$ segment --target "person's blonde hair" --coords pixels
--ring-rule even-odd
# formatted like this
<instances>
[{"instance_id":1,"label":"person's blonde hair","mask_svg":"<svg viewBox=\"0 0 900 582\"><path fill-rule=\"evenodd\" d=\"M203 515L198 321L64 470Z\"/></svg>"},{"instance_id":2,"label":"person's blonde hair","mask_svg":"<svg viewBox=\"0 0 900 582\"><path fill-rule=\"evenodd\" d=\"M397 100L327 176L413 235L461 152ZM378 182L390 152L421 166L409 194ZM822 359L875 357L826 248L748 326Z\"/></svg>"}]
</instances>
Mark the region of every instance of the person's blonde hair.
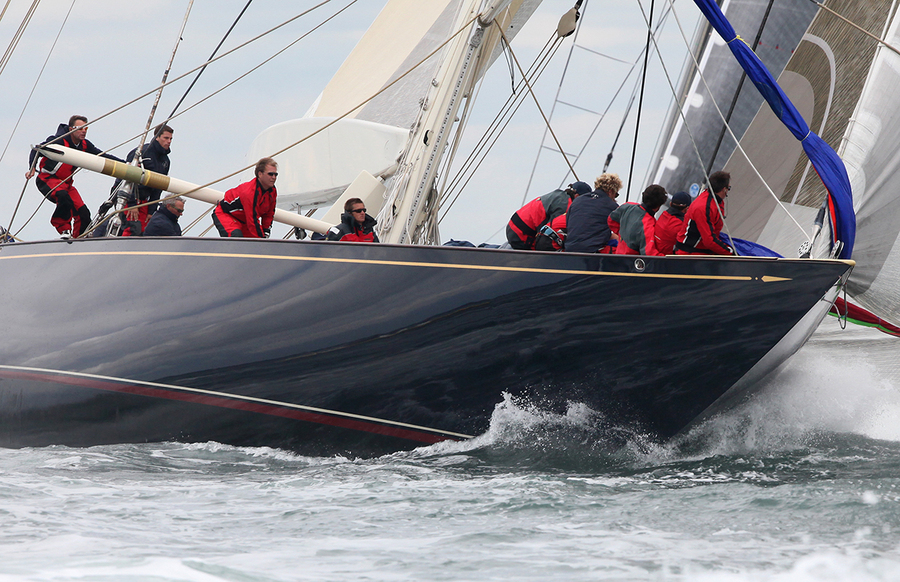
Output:
<instances>
[{"instance_id":1,"label":"person's blonde hair","mask_svg":"<svg viewBox=\"0 0 900 582\"><path fill-rule=\"evenodd\" d=\"M611 191L614 193L618 193L621 189L623 184L618 175L613 173L604 173L595 179L594 186L595 189L599 189L607 193Z\"/></svg>"}]
</instances>

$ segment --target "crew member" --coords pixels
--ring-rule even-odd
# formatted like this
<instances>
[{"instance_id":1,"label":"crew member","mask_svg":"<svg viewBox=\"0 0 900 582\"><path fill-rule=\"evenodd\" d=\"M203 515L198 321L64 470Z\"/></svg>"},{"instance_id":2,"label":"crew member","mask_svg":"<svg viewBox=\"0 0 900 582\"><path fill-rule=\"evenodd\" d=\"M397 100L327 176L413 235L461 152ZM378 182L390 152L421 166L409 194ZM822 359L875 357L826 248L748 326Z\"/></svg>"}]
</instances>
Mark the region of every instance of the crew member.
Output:
<instances>
[{"instance_id":1,"label":"crew member","mask_svg":"<svg viewBox=\"0 0 900 582\"><path fill-rule=\"evenodd\" d=\"M135 208L130 207L160 200L161 189L140 185L134 185L125 206L125 219L130 225L123 231L122 236L130 236L139 235L147 226L151 216L157 211L158 204L152 204ZM169 155L173 134L172 128L166 125L161 125L154 131L154 139L142 147L141 161L140 168L168 176L170 165ZM134 159L137 147L126 156L126 161L130 163ZM133 192L137 188L137 197Z\"/></svg>"},{"instance_id":2,"label":"crew member","mask_svg":"<svg viewBox=\"0 0 900 582\"><path fill-rule=\"evenodd\" d=\"M607 222L610 213L619 206L615 201L622 186L622 182L618 175L613 173L602 173L594 182L595 190L587 195L580 196L573 201L567 213L567 235L565 248L566 252L573 252L596 253L612 248L607 246L612 234Z\"/></svg>"},{"instance_id":3,"label":"crew member","mask_svg":"<svg viewBox=\"0 0 900 582\"><path fill-rule=\"evenodd\" d=\"M380 242L374 228L377 223L375 218L367 214L365 205L360 198L349 198L344 205L344 212L341 216L341 223L330 228L326 234L325 239L331 241L356 242Z\"/></svg>"},{"instance_id":4,"label":"crew member","mask_svg":"<svg viewBox=\"0 0 900 582\"><path fill-rule=\"evenodd\" d=\"M667 210L661 214L657 220L654 232L655 234L656 249L665 254L673 254L676 243L684 228L684 223L685 211L691 203L691 196L685 192L679 192L674 194Z\"/></svg>"},{"instance_id":5,"label":"crew member","mask_svg":"<svg viewBox=\"0 0 900 582\"><path fill-rule=\"evenodd\" d=\"M165 199L159 206L159 208L149 220L147 225L143 232L143 236L181 236L182 232L178 221L184 210L185 202L180 196Z\"/></svg>"},{"instance_id":6,"label":"crew member","mask_svg":"<svg viewBox=\"0 0 900 582\"><path fill-rule=\"evenodd\" d=\"M724 224L725 200L731 188L730 183L730 173L723 171L717 171L709 176L709 188L703 191L685 212L684 228L676 246L676 254L682 255L691 254L707 255L711 254L728 255L734 254L732 247L725 241L721 234Z\"/></svg>"},{"instance_id":7,"label":"crew member","mask_svg":"<svg viewBox=\"0 0 900 582\"><path fill-rule=\"evenodd\" d=\"M611 230L620 237L616 250L616 254L661 256L665 254L656 249L654 231L656 222L655 215L667 199L666 190L661 186L655 184L647 187L642 194L642 203L626 203L611 212L608 218L608 224Z\"/></svg>"},{"instance_id":8,"label":"crew member","mask_svg":"<svg viewBox=\"0 0 900 582\"><path fill-rule=\"evenodd\" d=\"M510 246L515 249L524 250L531 250L535 248L536 239L541 227L548 224L555 218L565 213L576 195L591 193L591 187L582 181L571 184L564 190L556 190L533 200L513 214L506 228L506 233Z\"/></svg>"},{"instance_id":9,"label":"crew member","mask_svg":"<svg viewBox=\"0 0 900 582\"><path fill-rule=\"evenodd\" d=\"M57 206L50 221L63 238L79 237L91 222L91 214L74 185L72 178L75 169L72 165L50 160L42 156L35 167L36 150L31 150L29 158L29 169L25 175L27 181L38 171L36 185L41 193ZM59 124L56 134L47 138L41 145L56 144L122 162L120 158L104 153L86 138L88 120L85 116L73 115L67 124Z\"/></svg>"},{"instance_id":10,"label":"crew member","mask_svg":"<svg viewBox=\"0 0 900 582\"><path fill-rule=\"evenodd\" d=\"M275 185L277 174L277 163L271 158L261 158L255 166L255 178L225 192L224 199L217 204L213 216L213 221L220 235L226 237L268 238L273 220L276 204L277 192Z\"/></svg>"}]
</instances>

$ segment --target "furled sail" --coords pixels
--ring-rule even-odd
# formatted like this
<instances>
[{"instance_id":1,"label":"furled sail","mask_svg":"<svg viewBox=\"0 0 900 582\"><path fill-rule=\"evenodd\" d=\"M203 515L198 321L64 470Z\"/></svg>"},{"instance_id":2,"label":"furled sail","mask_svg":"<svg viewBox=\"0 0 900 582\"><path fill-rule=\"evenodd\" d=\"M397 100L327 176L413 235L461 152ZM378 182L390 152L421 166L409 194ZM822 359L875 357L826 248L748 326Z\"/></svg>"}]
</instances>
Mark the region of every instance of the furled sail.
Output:
<instances>
[{"instance_id":1,"label":"furled sail","mask_svg":"<svg viewBox=\"0 0 900 582\"><path fill-rule=\"evenodd\" d=\"M716 108L716 103L726 117L730 130L740 139L763 102L762 96L751 83L742 81L744 73L724 42L714 31L708 22L701 20L690 49L700 64L699 72L694 66L693 60L690 56L678 92L680 100L672 109L654 158L657 165L650 170L651 181L665 185L670 192L690 191L692 186L702 184L706 175L722 168L735 148L735 142ZM770 0L743 0L739 2L724 0L722 10L735 29L743 35L769 70L776 76L782 71L816 12L815 5L807 1L777 2Z\"/></svg>"}]
</instances>

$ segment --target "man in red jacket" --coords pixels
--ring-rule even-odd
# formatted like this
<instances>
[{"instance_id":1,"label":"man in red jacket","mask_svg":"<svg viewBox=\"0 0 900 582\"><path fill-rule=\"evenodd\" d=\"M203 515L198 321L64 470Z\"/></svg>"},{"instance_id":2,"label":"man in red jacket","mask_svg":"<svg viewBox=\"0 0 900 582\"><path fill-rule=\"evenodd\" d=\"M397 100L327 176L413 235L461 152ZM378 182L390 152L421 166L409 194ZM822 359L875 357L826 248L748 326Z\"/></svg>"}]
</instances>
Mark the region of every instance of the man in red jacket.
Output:
<instances>
[{"instance_id":1,"label":"man in red jacket","mask_svg":"<svg viewBox=\"0 0 900 582\"><path fill-rule=\"evenodd\" d=\"M665 254L673 254L675 246L684 229L685 210L690 206L692 199L686 192L679 192L673 195L668 210L664 212L658 217L655 228L655 243L657 250Z\"/></svg>"},{"instance_id":2,"label":"man in red jacket","mask_svg":"<svg viewBox=\"0 0 900 582\"><path fill-rule=\"evenodd\" d=\"M257 162L255 169L256 178L225 192L224 199L217 204L212 218L220 236L227 237L268 238L273 220L276 204L277 192L275 185L277 174L277 163L271 158L263 158Z\"/></svg>"},{"instance_id":3,"label":"man in red jacket","mask_svg":"<svg viewBox=\"0 0 900 582\"><path fill-rule=\"evenodd\" d=\"M507 239L512 249L525 250L535 250L536 240L542 227L551 223L555 218L565 214L575 196L591 193L592 189L588 184L579 181L571 184L564 190L559 189L537 198L528 203L513 214L506 228Z\"/></svg>"},{"instance_id":4,"label":"man in red jacket","mask_svg":"<svg viewBox=\"0 0 900 582\"><path fill-rule=\"evenodd\" d=\"M683 255L708 255L712 254L727 255L735 254L732 247L726 242L721 233L724 223L725 200L731 188L730 183L730 173L718 170L709 176L709 188L705 190L692 202L685 215L684 228L676 246L676 254Z\"/></svg>"},{"instance_id":5,"label":"man in red jacket","mask_svg":"<svg viewBox=\"0 0 900 582\"><path fill-rule=\"evenodd\" d=\"M75 170L72 165L50 160L42 156L36 161L37 152L32 150L29 157L30 167L25 176L29 180L37 171L36 185L44 197L55 204L56 208L51 217L51 225L65 238L79 237L91 222L91 214L80 194L73 184L73 175ZM88 129L86 116L73 115L67 124L59 124L56 134L47 138L42 144L56 144L122 162L119 158L103 152L86 138Z\"/></svg>"}]
</instances>

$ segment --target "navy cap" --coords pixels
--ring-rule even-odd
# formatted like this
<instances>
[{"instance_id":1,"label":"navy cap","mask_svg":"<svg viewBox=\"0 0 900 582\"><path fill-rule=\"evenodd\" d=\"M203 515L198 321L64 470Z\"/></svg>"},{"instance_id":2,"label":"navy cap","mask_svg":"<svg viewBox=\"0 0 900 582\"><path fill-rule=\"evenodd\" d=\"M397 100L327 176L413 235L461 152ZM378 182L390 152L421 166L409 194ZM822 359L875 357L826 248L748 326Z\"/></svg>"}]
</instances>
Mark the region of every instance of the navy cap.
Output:
<instances>
[{"instance_id":1,"label":"navy cap","mask_svg":"<svg viewBox=\"0 0 900 582\"><path fill-rule=\"evenodd\" d=\"M573 190L577 194L581 195L590 193L594 190L591 186L584 182L579 181L569 185L568 188Z\"/></svg>"},{"instance_id":2,"label":"navy cap","mask_svg":"<svg viewBox=\"0 0 900 582\"><path fill-rule=\"evenodd\" d=\"M692 199L688 193L684 192L678 192L672 196L671 203L673 205L681 207L685 207L691 205Z\"/></svg>"}]
</instances>

